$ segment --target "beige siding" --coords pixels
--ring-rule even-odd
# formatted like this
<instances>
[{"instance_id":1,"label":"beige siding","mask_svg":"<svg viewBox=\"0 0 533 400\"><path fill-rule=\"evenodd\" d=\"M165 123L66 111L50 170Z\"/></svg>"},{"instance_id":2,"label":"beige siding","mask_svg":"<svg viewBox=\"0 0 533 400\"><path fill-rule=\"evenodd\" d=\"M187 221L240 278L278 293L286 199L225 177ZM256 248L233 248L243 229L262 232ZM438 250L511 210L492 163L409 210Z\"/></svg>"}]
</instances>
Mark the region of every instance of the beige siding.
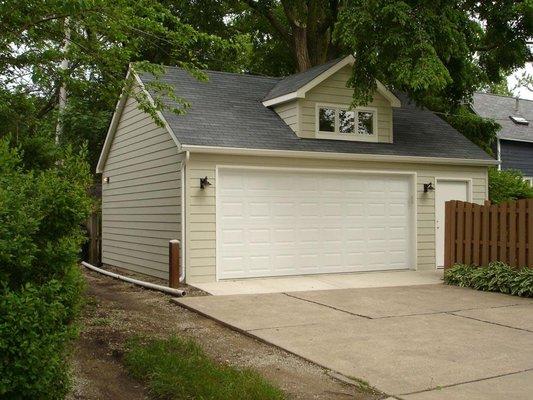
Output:
<instances>
[{"instance_id":1,"label":"beige siding","mask_svg":"<svg viewBox=\"0 0 533 400\"><path fill-rule=\"evenodd\" d=\"M464 178L472 180L473 198L475 202L482 203L487 196L486 190L487 168L477 167L369 162L265 157L223 156L200 154L191 154L187 169L187 247L186 274L188 283L214 281L216 277L216 220L215 216L216 208L216 165L237 165L331 169L395 171L413 172L417 174L417 186L416 190L417 204L417 264L413 268L430 270L435 268L435 192L423 193L423 183L435 182L435 178ZM199 186L199 178L208 176L211 186L202 191Z\"/></svg>"},{"instance_id":2,"label":"beige siding","mask_svg":"<svg viewBox=\"0 0 533 400\"><path fill-rule=\"evenodd\" d=\"M274 109L278 114L293 131L298 134L298 127L299 119L298 105L299 105L297 101L291 101L274 107Z\"/></svg>"},{"instance_id":3,"label":"beige siding","mask_svg":"<svg viewBox=\"0 0 533 400\"><path fill-rule=\"evenodd\" d=\"M168 278L168 240L173 239L181 239L181 160L176 144L166 130L156 125L150 116L138 109L136 101L130 97L126 104L118 125L117 129L102 176L110 179L109 183L103 183L102 204L102 257L103 263L162 278Z\"/></svg>"}]
</instances>

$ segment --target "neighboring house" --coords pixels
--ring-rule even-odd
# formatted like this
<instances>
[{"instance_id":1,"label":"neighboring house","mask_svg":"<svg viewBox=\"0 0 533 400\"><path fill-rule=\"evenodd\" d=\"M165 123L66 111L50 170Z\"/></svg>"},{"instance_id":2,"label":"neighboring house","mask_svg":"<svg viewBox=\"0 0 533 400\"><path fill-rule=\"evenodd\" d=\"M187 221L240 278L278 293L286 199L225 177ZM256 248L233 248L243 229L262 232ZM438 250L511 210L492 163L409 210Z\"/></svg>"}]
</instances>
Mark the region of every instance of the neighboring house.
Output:
<instances>
[{"instance_id":1,"label":"neighboring house","mask_svg":"<svg viewBox=\"0 0 533 400\"><path fill-rule=\"evenodd\" d=\"M168 277L168 239L181 239L186 283L235 278L406 269L430 270L443 263L444 221L444 202L452 198L482 203L487 197L487 171L496 161L431 112L417 107L403 95L392 93L379 83L371 104L349 111L353 90L346 87L354 57L347 57L284 79L208 71L209 82L199 82L182 69L169 67L161 80L175 86L176 94L190 102L191 107L184 116L163 111L164 128L158 127L149 116L138 109L134 99L124 95L118 105L97 168L103 179L103 262L158 277ZM137 90L143 90L151 76L136 76Z\"/></svg>"},{"instance_id":2,"label":"neighboring house","mask_svg":"<svg viewBox=\"0 0 533 400\"><path fill-rule=\"evenodd\" d=\"M472 108L479 116L492 119L501 125L501 129L498 133L494 152L501 162L500 167L503 169L516 169L521 171L525 178L533 185L533 101L511 97L482 93L475 93L473 99Z\"/></svg>"}]
</instances>

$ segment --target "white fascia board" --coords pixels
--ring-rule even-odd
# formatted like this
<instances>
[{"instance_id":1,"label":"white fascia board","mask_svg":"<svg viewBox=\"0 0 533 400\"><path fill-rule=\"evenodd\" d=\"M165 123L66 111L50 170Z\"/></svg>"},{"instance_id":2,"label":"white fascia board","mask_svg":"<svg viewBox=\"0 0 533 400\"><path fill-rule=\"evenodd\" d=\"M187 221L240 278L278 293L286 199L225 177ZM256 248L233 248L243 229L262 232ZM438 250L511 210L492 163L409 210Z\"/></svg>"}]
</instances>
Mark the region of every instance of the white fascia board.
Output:
<instances>
[{"instance_id":1,"label":"white fascia board","mask_svg":"<svg viewBox=\"0 0 533 400\"><path fill-rule=\"evenodd\" d=\"M194 153L202 153L228 155L261 156L281 157L302 158L327 159L366 161L395 162L410 163L437 164L460 165L483 166L491 166L500 164L498 160L470 159L409 156L378 155L370 154L335 153L325 152L300 151L284 150L254 149L189 145L182 145L182 150Z\"/></svg>"},{"instance_id":2,"label":"white fascia board","mask_svg":"<svg viewBox=\"0 0 533 400\"><path fill-rule=\"evenodd\" d=\"M108 130L102 151L100 155L96 170L96 173L102 173L114 138L115 136L119 121L130 93L131 87L125 87L123 90L114 112L111 123ZM151 105L155 107L155 103L152 97L145 87L139 76L134 72L130 65L126 78L127 83L132 75L135 81L146 95ZM169 134L179 149L181 149L181 145L168 123L160 111L156 111L157 115L163 123L165 129Z\"/></svg>"},{"instance_id":3,"label":"white fascia board","mask_svg":"<svg viewBox=\"0 0 533 400\"><path fill-rule=\"evenodd\" d=\"M115 108L111 122L107 132L105 141L101 152L99 158L96 169L96 173L102 173L105 165L110 148L114 138L117 127L128 97L130 87L124 87L123 90ZM129 68L126 77L126 82L128 82L132 72Z\"/></svg>"},{"instance_id":4,"label":"white fascia board","mask_svg":"<svg viewBox=\"0 0 533 400\"><path fill-rule=\"evenodd\" d=\"M355 62L355 58L351 54L343 59L297 90L297 91L289 93L279 97L262 102L265 107L268 107L279 104L299 98L304 98L307 92L333 75L346 66L351 65ZM401 107L401 103L399 99L380 82L376 80L377 88L378 92L383 95L386 99L390 101L392 107Z\"/></svg>"},{"instance_id":5,"label":"white fascia board","mask_svg":"<svg viewBox=\"0 0 533 400\"><path fill-rule=\"evenodd\" d=\"M265 107L269 107L275 105L287 102L295 99L299 97L297 92L293 92L270 100L269 100L261 102Z\"/></svg>"}]
</instances>

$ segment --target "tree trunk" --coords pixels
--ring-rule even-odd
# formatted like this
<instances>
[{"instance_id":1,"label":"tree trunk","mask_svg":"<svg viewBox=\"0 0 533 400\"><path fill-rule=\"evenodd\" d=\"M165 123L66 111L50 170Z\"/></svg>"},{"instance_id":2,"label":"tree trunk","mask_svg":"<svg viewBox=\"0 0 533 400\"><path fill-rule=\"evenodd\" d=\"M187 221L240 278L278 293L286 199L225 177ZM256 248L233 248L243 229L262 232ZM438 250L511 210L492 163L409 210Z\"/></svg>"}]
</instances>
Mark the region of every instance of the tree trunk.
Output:
<instances>
[{"instance_id":1,"label":"tree trunk","mask_svg":"<svg viewBox=\"0 0 533 400\"><path fill-rule=\"evenodd\" d=\"M307 70L313 66L310 59L308 45L307 36L307 32L305 27L301 28L301 27L294 26L292 30L292 34L294 54L299 72L303 72Z\"/></svg>"}]
</instances>

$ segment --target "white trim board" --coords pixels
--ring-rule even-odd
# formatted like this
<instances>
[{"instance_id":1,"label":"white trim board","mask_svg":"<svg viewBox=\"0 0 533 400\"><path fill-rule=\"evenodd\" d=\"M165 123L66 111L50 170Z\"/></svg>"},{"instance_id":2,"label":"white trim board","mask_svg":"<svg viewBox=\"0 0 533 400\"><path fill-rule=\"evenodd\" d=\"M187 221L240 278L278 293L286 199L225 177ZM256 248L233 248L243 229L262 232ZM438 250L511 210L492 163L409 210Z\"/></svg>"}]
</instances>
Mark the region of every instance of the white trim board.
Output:
<instances>
[{"instance_id":1,"label":"white trim board","mask_svg":"<svg viewBox=\"0 0 533 400\"><path fill-rule=\"evenodd\" d=\"M209 154L232 155L267 156L276 157L303 158L335 159L340 160L373 161L411 163L434 164L486 166L498 165L499 161L492 159L488 160L478 159L469 159L434 157L405 156L389 155L341 153L305 151L282 150L260 149L254 149L230 147L202 146L203 145L187 145L183 144L181 149L193 153L204 153Z\"/></svg>"}]
</instances>

